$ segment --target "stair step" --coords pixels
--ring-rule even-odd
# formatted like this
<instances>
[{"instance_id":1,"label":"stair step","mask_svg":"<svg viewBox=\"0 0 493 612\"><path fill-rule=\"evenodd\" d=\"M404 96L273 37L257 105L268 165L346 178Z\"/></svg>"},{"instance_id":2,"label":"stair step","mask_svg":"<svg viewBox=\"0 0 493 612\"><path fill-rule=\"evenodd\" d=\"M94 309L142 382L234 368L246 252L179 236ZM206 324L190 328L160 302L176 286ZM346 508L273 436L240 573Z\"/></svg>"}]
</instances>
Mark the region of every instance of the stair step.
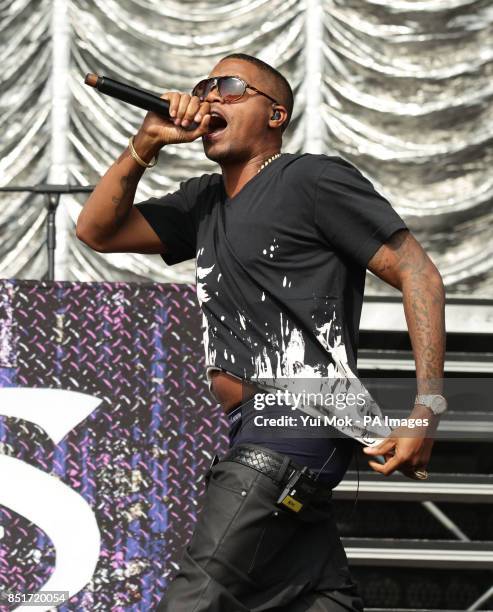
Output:
<instances>
[{"instance_id":1,"label":"stair step","mask_svg":"<svg viewBox=\"0 0 493 612\"><path fill-rule=\"evenodd\" d=\"M342 540L348 559L352 565L362 565L441 568L488 569L493 568L493 542L426 541L422 540L388 539L352 538L343 536Z\"/></svg>"},{"instance_id":2,"label":"stair step","mask_svg":"<svg viewBox=\"0 0 493 612\"><path fill-rule=\"evenodd\" d=\"M452 610L452 608L440 608L439 610L436 608L365 608L365 612L464 612L460 610Z\"/></svg>"},{"instance_id":3,"label":"stair step","mask_svg":"<svg viewBox=\"0 0 493 612\"><path fill-rule=\"evenodd\" d=\"M375 472L360 472L359 481L358 499L365 500L394 500L450 502L481 503L493 503L493 475L449 474L437 474L427 481L414 481L400 474L394 473L389 478ZM358 485L357 473L351 470L347 472L345 478L334 490L334 499L354 499Z\"/></svg>"},{"instance_id":4,"label":"stair step","mask_svg":"<svg viewBox=\"0 0 493 612\"><path fill-rule=\"evenodd\" d=\"M365 612L462 612L464 611L453 609L449 609L439 608L441 609L433 608L393 608L395 607L389 608L381 608L365 607Z\"/></svg>"}]
</instances>

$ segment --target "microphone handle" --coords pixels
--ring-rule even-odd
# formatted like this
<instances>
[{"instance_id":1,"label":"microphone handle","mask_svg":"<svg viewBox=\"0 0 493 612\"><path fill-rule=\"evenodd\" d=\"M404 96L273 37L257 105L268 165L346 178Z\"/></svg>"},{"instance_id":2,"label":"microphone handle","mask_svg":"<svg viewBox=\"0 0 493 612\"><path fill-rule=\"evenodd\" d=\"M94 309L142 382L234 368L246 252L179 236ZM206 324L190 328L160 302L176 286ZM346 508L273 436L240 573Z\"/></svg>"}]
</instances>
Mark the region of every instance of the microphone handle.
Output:
<instances>
[{"instance_id":1,"label":"microphone handle","mask_svg":"<svg viewBox=\"0 0 493 612\"><path fill-rule=\"evenodd\" d=\"M96 81L94 78L97 75L86 75L85 83L96 88L102 93L145 110L154 112L166 119L172 120L169 114L169 101L163 99L156 95L146 91L115 80L108 77L98 76ZM188 131L192 131L200 125L194 122L188 127L179 126Z\"/></svg>"},{"instance_id":2,"label":"microphone handle","mask_svg":"<svg viewBox=\"0 0 493 612\"><path fill-rule=\"evenodd\" d=\"M100 92L143 109L155 112L168 119L170 118L169 111L169 102L153 94L129 85L117 81L107 77L98 76L96 87Z\"/></svg>"}]
</instances>

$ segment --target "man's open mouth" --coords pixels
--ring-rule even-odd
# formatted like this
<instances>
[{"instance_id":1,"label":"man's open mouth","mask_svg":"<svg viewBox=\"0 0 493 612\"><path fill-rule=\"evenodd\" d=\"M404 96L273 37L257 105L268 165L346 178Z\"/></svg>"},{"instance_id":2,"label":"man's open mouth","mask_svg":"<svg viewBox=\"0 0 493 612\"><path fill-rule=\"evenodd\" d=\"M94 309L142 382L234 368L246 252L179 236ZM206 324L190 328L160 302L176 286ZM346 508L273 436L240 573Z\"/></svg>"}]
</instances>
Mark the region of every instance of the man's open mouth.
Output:
<instances>
[{"instance_id":1,"label":"man's open mouth","mask_svg":"<svg viewBox=\"0 0 493 612\"><path fill-rule=\"evenodd\" d=\"M228 124L226 119L221 115L214 111L211 114L208 131L206 137L207 138L213 139L219 136L226 128Z\"/></svg>"}]
</instances>

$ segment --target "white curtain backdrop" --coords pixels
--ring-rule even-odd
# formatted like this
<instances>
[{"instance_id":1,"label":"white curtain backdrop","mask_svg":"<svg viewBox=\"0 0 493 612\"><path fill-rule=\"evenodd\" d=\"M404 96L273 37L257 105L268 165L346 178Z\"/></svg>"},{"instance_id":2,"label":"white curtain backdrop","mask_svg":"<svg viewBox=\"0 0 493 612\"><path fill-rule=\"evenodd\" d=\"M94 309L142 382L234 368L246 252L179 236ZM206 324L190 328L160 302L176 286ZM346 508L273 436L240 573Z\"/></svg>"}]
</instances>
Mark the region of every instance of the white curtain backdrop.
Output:
<instances>
[{"instance_id":1,"label":"white curtain backdrop","mask_svg":"<svg viewBox=\"0 0 493 612\"><path fill-rule=\"evenodd\" d=\"M295 92L295 112L282 149L289 152L307 151L342 156L357 165L402 215L442 272L449 294L490 297L493 293L493 146L493 6L490 0L239 0L235 1L105 0L0 0L0 185L33 184L44 181L94 184L118 156L144 117L144 112L102 95L82 83L86 72L95 72L160 93L166 90L189 90L222 56L235 51L259 56L285 73ZM88 249L75 238L75 223L85 196L63 196L57 218L57 278L65 280L155 280L167 282L194 282L194 261L167 268L158 256L127 254L102 255ZM41 278L46 272L44 201L40 196L9 194L0 196L0 277ZM174 190L182 179L218 168L204 156L200 140L191 144L165 147L157 167L146 172L136 200ZM368 274L369 293L393 292L390 288Z\"/></svg>"}]
</instances>

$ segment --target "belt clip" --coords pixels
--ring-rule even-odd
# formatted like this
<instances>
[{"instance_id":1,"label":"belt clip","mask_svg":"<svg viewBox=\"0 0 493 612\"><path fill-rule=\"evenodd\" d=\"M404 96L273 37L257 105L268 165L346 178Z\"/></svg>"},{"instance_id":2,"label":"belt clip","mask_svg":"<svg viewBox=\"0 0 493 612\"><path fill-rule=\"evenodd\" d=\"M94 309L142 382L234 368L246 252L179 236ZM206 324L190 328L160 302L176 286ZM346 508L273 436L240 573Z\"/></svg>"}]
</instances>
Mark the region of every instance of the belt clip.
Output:
<instances>
[{"instance_id":1,"label":"belt clip","mask_svg":"<svg viewBox=\"0 0 493 612\"><path fill-rule=\"evenodd\" d=\"M310 504L317 490L317 488L306 465L301 470L297 470L292 474L282 492L278 498L276 504L279 507L296 513L301 512L304 508Z\"/></svg>"}]
</instances>

